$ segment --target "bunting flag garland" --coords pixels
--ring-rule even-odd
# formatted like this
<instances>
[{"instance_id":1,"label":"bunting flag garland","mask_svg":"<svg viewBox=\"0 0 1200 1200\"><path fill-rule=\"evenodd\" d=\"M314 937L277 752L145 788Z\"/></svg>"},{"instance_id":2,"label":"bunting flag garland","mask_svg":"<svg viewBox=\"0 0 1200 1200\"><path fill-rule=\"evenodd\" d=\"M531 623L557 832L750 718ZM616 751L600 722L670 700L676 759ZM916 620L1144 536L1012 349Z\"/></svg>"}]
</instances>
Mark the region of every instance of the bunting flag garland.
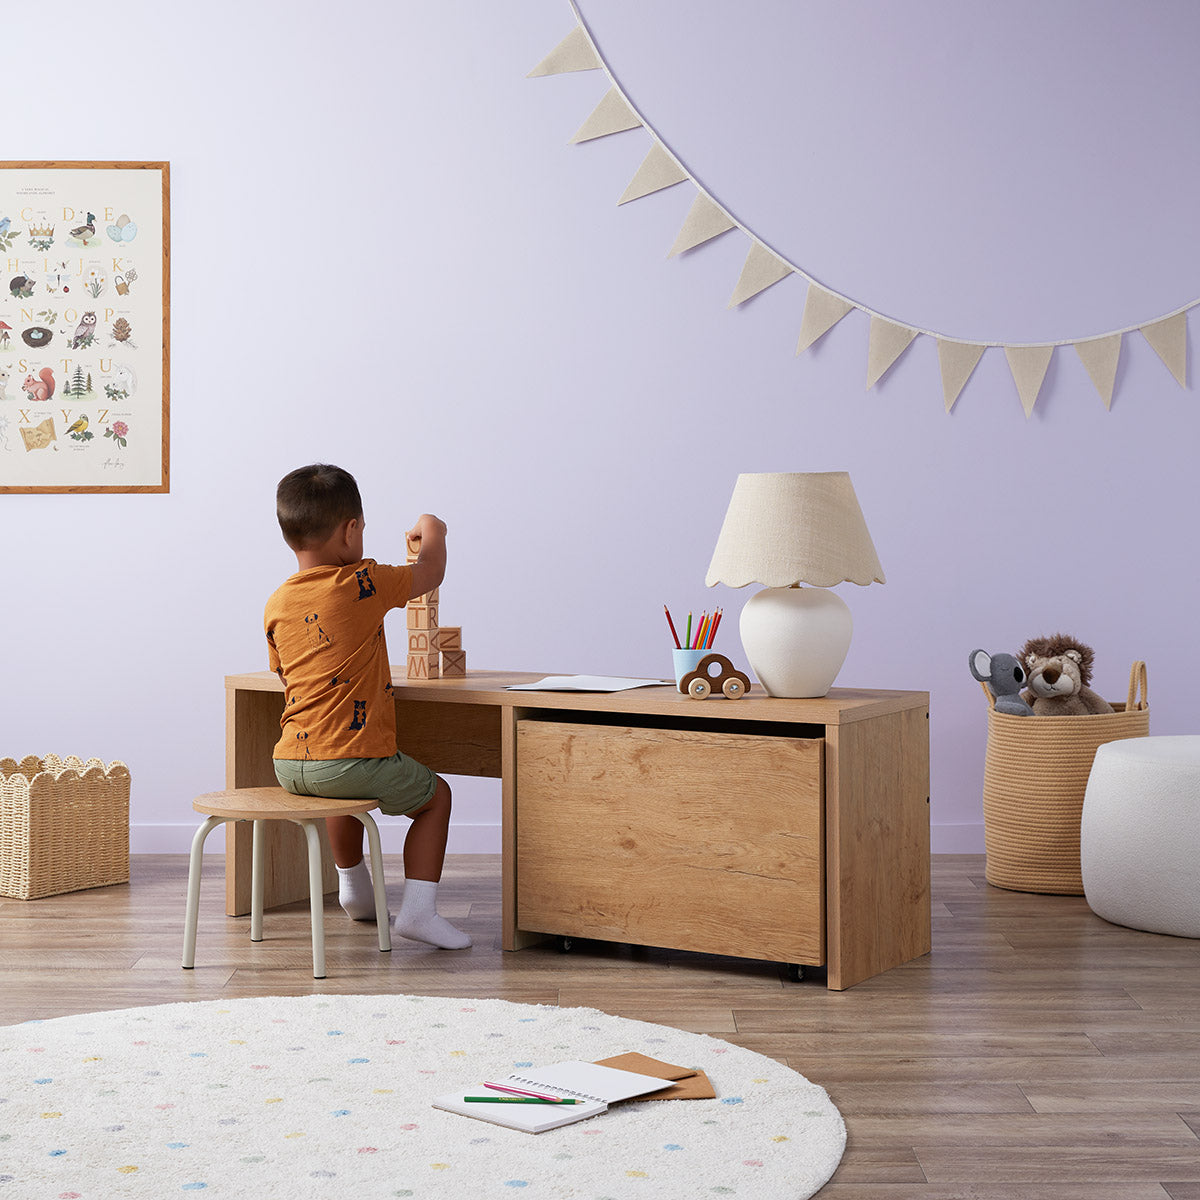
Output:
<instances>
[{"instance_id":1,"label":"bunting flag garland","mask_svg":"<svg viewBox=\"0 0 1200 1200\"><path fill-rule=\"evenodd\" d=\"M696 197L681 229L668 255L672 257L684 251L695 247L735 227L736 223L702 191Z\"/></svg>"},{"instance_id":2,"label":"bunting flag garland","mask_svg":"<svg viewBox=\"0 0 1200 1200\"><path fill-rule=\"evenodd\" d=\"M855 307L851 302L822 288L814 282L810 282L807 295L796 354L800 354L809 348Z\"/></svg>"},{"instance_id":3,"label":"bunting flag garland","mask_svg":"<svg viewBox=\"0 0 1200 1200\"><path fill-rule=\"evenodd\" d=\"M1105 405L1106 409L1110 409L1122 339L1120 334L1114 334L1109 336L1076 343L1075 348Z\"/></svg>"},{"instance_id":4,"label":"bunting flag garland","mask_svg":"<svg viewBox=\"0 0 1200 1200\"><path fill-rule=\"evenodd\" d=\"M753 242L728 307L736 307L791 274L792 268L759 242Z\"/></svg>"},{"instance_id":5,"label":"bunting flag garland","mask_svg":"<svg viewBox=\"0 0 1200 1200\"><path fill-rule=\"evenodd\" d=\"M1005 346L1005 354L1027 418L1031 415L1052 356L1054 346Z\"/></svg>"},{"instance_id":6,"label":"bunting flag garland","mask_svg":"<svg viewBox=\"0 0 1200 1200\"><path fill-rule=\"evenodd\" d=\"M590 35L575 0L570 0L577 25L528 75L535 77L599 69L608 77L610 88L569 142L575 144L634 129L645 128L652 140L648 153L617 203L622 205L684 182L691 182L697 193L667 257L672 257L705 244L727 231L739 229L751 239L748 254L727 307L735 308L791 275L798 276L808 284L796 355L806 352L851 311L857 310L870 316L867 374L868 391L887 374L919 334L936 338L945 412L951 413L987 347L1003 347L1026 419L1033 414L1056 346L1073 344L1107 410L1111 408L1123 336L1138 329L1181 386L1187 387L1187 313L1200 299L1152 321L1082 339L1029 344L966 341L891 319L821 284L800 267L788 261L732 216L695 178L629 100Z\"/></svg>"},{"instance_id":7,"label":"bunting flag garland","mask_svg":"<svg viewBox=\"0 0 1200 1200\"><path fill-rule=\"evenodd\" d=\"M1186 316L1183 311L1151 324L1141 327L1141 331L1146 339L1175 377L1181 386L1186 386Z\"/></svg>"},{"instance_id":8,"label":"bunting flag garland","mask_svg":"<svg viewBox=\"0 0 1200 1200\"><path fill-rule=\"evenodd\" d=\"M867 389L871 389L895 362L916 336L917 331L873 315L870 324Z\"/></svg>"},{"instance_id":9,"label":"bunting flag garland","mask_svg":"<svg viewBox=\"0 0 1200 1200\"><path fill-rule=\"evenodd\" d=\"M618 202L618 206L690 179L687 173L667 152L659 142L655 141L646 157Z\"/></svg>"},{"instance_id":10,"label":"bunting flag garland","mask_svg":"<svg viewBox=\"0 0 1200 1200\"><path fill-rule=\"evenodd\" d=\"M604 68L602 62L581 24L576 26L537 66L528 73L527 77L534 77Z\"/></svg>"},{"instance_id":11,"label":"bunting flag garland","mask_svg":"<svg viewBox=\"0 0 1200 1200\"><path fill-rule=\"evenodd\" d=\"M939 338L937 342L940 368L942 377L945 408L947 414L951 411L958 397L982 356L985 345L951 341Z\"/></svg>"},{"instance_id":12,"label":"bunting flag garland","mask_svg":"<svg viewBox=\"0 0 1200 1200\"><path fill-rule=\"evenodd\" d=\"M590 116L570 140L571 145L616 133L638 128L642 125L642 121L630 107L627 101L615 84L605 95Z\"/></svg>"}]
</instances>

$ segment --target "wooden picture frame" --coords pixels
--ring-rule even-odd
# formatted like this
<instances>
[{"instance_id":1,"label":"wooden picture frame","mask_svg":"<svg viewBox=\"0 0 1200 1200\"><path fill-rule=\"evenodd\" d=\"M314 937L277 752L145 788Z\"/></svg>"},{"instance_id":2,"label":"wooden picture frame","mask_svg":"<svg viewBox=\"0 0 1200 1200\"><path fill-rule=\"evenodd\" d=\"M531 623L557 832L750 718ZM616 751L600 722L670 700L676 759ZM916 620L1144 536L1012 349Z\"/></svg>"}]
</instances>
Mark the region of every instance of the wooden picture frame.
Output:
<instances>
[{"instance_id":1,"label":"wooden picture frame","mask_svg":"<svg viewBox=\"0 0 1200 1200\"><path fill-rule=\"evenodd\" d=\"M0 162L0 435L0 493L169 492L169 355L170 277L169 162Z\"/></svg>"}]
</instances>

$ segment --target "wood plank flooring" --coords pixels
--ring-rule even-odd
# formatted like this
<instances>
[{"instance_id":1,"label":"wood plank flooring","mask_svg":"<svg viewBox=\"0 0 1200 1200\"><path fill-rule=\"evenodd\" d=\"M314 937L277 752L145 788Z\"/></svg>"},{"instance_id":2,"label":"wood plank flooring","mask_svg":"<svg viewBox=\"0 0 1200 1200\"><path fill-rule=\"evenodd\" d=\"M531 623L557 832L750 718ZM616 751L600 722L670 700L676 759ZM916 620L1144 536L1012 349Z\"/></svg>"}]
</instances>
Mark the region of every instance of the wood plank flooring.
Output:
<instances>
[{"instance_id":1,"label":"wood plank flooring","mask_svg":"<svg viewBox=\"0 0 1200 1200\"><path fill-rule=\"evenodd\" d=\"M935 856L933 863L934 953L841 993L827 991L819 973L799 984L789 982L778 964L586 942L565 955L549 944L506 955L499 948L499 857L461 856L449 858L439 897L441 912L470 931L476 943L468 952L441 952L397 938L391 954L378 953L373 927L344 921L334 903L327 905L327 979L312 979L307 903L267 913L264 943L248 942L248 920L223 916L223 858L206 860L195 971L180 970L186 856L134 856L132 884L28 902L0 899L0 1024L110 1008L242 996L394 992L483 997L583 1007L713 1035L777 1059L827 1088L848 1123L848 1151L821 1200L1200 1200L1200 942L1117 928L1093 916L1082 897L1035 896L988 887L982 856ZM402 890L400 858L387 858L393 909Z\"/></svg>"}]
</instances>

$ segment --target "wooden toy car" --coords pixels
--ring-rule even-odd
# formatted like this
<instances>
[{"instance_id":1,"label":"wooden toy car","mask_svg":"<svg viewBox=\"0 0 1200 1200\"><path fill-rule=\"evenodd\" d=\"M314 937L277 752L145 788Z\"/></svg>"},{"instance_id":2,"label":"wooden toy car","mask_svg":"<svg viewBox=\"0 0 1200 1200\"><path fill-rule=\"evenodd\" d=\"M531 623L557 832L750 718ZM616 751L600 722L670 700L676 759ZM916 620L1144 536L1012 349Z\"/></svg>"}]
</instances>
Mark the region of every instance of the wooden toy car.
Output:
<instances>
[{"instance_id":1,"label":"wooden toy car","mask_svg":"<svg viewBox=\"0 0 1200 1200\"><path fill-rule=\"evenodd\" d=\"M702 658L694 670L684 675L679 684L679 690L696 699L706 699L717 688L728 699L739 699L751 689L750 677L735 668L730 660L722 655L714 653ZM720 672L714 676L713 671L714 666Z\"/></svg>"}]
</instances>

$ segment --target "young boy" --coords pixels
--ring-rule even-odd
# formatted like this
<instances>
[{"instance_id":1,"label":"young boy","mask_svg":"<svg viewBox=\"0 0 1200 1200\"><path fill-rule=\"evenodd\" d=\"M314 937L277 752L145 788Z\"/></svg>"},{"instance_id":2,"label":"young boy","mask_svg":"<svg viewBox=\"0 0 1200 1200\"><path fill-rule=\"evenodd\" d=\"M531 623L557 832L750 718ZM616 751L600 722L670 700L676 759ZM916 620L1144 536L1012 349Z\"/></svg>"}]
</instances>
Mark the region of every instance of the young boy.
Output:
<instances>
[{"instance_id":1,"label":"young boy","mask_svg":"<svg viewBox=\"0 0 1200 1200\"><path fill-rule=\"evenodd\" d=\"M383 623L385 614L440 585L446 565L445 523L430 514L422 515L407 536L420 542L418 558L412 565L390 566L363 557L364 514L355 478L338 467L315 463L288 473L277 486L277 515L284 539L296 555L298 570L268 600L264 618L270 665L286 686L281 736L273 755L278 783L293 794L340 798L377 798L382 812L412 819L403 850L406 885L393 928L399 935L448 949L467 948L472 939L436 913L436 893L443 865L451 808L449 785L428 768L398 751L390 668ZM363 826L354 816L328 818L326 824L339 878L339 901L354 920L375 919L372 882L363 857Z\"/></svg>"}]
</instances>

